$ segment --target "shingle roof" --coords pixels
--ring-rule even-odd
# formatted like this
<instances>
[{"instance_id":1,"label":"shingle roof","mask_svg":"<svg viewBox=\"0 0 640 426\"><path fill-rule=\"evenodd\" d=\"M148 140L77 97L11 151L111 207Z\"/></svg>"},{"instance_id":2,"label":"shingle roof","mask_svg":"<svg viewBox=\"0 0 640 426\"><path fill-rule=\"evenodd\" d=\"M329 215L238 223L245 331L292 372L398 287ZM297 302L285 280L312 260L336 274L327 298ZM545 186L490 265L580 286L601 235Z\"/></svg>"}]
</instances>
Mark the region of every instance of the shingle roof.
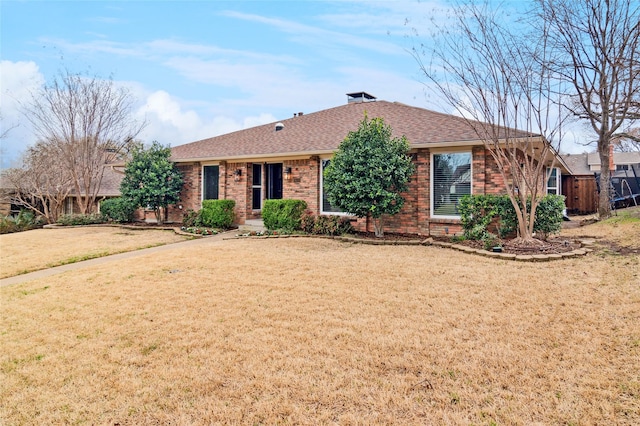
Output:
<instances>
[{"instance_id":1,"label":"shingle roof","mask_svg":"<svg viewBox=\"0 0 640 426\"><path fill-rule=\"evenodd\" d=\"M120 196L120 186L121 182L124 177L124 174L118 172L110 167L111 166L105 165L104 172L99 191L98 196Z\"/></svg>"},{"instance_id":2,"label":"shingle roof","mask_svg":"<svg viewBox=\"0 0 640 426\"><path fill-rule=\"evenodd\" d=\"M590 169L587 163L587 159L588 155L586 152L581 154L568 154L560 155L567 165L572 175L592 175L593 173Z\"/></svg>"},{"instance_id":3,"label":"shingle roof","mask_svg":"<svg viewBox=\"0 0 640 426\"><path fill-rule=\"evenodd\" d=\"M100 187L97 196L101 197L120 196L120 184L124 176L125 175L114 170L108 165L104 165L104 172ZM6 170L3 170L0 174L0 189L5 190L13 190L16 188L5 175ZM75 190L72 190L70 195L76 196Z\"/></svg>"},{"instance_id":4,"label":"shingle roof","mask_svg":"<svg viewBox=\"0 0 640 426\"><path fill-rule=\"evenodd\" d=\"M392 127L394 137L405 135L412 146L443 143L456 143L463 144L478 141L478 137L470 126L462 119L458 117L394 102L382 101L356 102L279 121L285 126L282 130L275 131L276 123L267 124L173 147L171 157L173 161L212 159L227 159L265 156L328 153L336 150L349 131L356 131L366 112L369 118L383 117L386 123ZM519 132L518 136L524 136L526 132Z\"/></svg>"}]
</instances>

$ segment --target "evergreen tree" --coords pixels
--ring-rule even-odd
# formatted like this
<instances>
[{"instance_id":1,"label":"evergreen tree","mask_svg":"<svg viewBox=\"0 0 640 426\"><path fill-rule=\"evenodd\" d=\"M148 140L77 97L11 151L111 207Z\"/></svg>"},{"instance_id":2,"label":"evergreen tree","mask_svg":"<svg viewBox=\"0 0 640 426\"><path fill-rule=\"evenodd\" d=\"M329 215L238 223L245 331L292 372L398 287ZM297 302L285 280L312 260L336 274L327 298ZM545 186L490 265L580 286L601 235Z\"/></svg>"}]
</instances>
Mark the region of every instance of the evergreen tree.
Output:
<instances>
[{"instance_id":1,"label":"evergreen tree","mask_svg":"<svg viewBox=\"0 0 640 426\"><path fill-rule=\"evenodd\" d=\"M350 132L343 141L324 172L324 184L331 204L358 217L373 217L376 236L383 237L383 215L394 215L400 211L404 203L401 193L407 190L410 177L415 169L408 154L409 145L405 137L392 138L392 128L385 124L382 118L367 119L366 114L357 131Z\"/></svg>"},{"instance_id":2,"label":"evergreen tree","mask_svg":"<svg viewBox=\"0 0 640 426\"><path fill-rule=\"evenodd\" d=\"M120 189L123 197L130 200L138 207L147 207L152 208L159 224L163 222L162 210L166 219L166 210L169 205L179 202L183 181L182 175L175 164L170 161L171 149L154 141L150 148L134 147L131 160L127 164L125 170L125 176L121 184Z\"/></svg>"}]
</instances>

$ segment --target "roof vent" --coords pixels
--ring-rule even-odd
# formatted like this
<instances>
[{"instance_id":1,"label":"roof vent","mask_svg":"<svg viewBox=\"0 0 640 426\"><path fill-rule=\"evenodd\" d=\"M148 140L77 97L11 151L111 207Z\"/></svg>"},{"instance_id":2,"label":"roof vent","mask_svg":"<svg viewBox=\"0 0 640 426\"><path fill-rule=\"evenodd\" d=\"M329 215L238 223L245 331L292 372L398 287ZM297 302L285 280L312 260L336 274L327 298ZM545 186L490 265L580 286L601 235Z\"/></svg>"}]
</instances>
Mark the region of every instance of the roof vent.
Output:
<instances>
[{"instance_id":1,"label":"roof vent","mask_svg":"<svg viewBox=\"0 0 640 426\"><path fill-rule=\"evenodd\" d=\"M347 95L348 99L348 103L355 103L366 102L375 101L377 98L372 95L365 92L356 92L354 93L348 93Z\"/></svg>"},{"instance_id":2,"label":"roof vent","mask_svg":"<svg viewBox=\"0 0 640 426\"><path fill-rule=\"evenodd\" d=\"M284 124L280 122L279 122L275 124L275 131L279 131L283 129L284 128Z\"/></svg>"}]
</instances>

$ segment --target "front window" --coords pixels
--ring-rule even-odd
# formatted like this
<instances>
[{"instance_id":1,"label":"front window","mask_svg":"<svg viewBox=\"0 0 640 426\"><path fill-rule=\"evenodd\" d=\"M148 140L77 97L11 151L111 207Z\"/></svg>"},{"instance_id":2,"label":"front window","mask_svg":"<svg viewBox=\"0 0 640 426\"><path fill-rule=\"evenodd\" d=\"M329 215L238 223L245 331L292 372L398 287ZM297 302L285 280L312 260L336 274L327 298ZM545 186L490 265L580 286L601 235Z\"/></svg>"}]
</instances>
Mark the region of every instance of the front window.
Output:
<instances>
[{"instance_id":1,"label":"front window","mask_svg":"<svg viewBox=\"0 0 640 426\"><path fill-rule=\"evenodd\" d=\"M322 205L321 212L324 214L328 214L343 213L343 211L337 207L332 206L329 201L328 196L325 190L324 183L324 171L326 167L331 163L329 159L322 160L321 186L322 192L321 197L322 195Z\"/></svg>"},{"instance_id":2,"label":"front window","mask_svg":"<svg viewBox=\"0 0 640 426\"><path fill-rule=\"evenodd\" d=\"M472 157L470 152L461 152L459 153L440 153L432 155L431 204L432 208L431 212L432 216L449 217L460 217L457 208L459 200L462 196L471 194L471 167Z\"/></svg>"}]
</instances>

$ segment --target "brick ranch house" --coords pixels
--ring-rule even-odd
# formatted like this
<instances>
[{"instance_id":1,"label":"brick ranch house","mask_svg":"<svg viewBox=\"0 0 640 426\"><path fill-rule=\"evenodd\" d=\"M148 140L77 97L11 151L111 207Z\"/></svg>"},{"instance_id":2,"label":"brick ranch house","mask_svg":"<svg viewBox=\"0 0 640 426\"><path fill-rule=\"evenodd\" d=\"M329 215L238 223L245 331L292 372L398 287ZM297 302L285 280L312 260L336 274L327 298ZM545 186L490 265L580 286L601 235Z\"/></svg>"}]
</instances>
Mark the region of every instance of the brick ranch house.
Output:
<instances>
[{"instance_id":1,"label":"brick ranch house","mask_svg":"<svg viewBox=\"0 0 640 426\"><path fill-rule=\"evenodd\" d=\"M456 202L462 194L504 193L503 181L495 163L481 141L465 121L457 117L399 103L378 100L366 92L348 94L348 104L308 114L296 113L292 118L174 147L171 158L183 173L185 181L179 205L170 206L169 221L181 221L183 213L188 209L199 210L203 199L232 199L236 201L235 222L240 225L251 219L260 219L263 200L284 198L305 200L312 214L345 214L330 205L323 190L322 171L349 131L355 131L366 114L369 118L382 117L392 128L394 137L405 135L410 144L412 157L416 169L405 197L405 205L400 213L385 220L385 231L389 232L439 236L461 233L460 219L456 212ZM353 223L359 231L371 231L374 225L363 218Z\"/></svg>"}]
</instances>

